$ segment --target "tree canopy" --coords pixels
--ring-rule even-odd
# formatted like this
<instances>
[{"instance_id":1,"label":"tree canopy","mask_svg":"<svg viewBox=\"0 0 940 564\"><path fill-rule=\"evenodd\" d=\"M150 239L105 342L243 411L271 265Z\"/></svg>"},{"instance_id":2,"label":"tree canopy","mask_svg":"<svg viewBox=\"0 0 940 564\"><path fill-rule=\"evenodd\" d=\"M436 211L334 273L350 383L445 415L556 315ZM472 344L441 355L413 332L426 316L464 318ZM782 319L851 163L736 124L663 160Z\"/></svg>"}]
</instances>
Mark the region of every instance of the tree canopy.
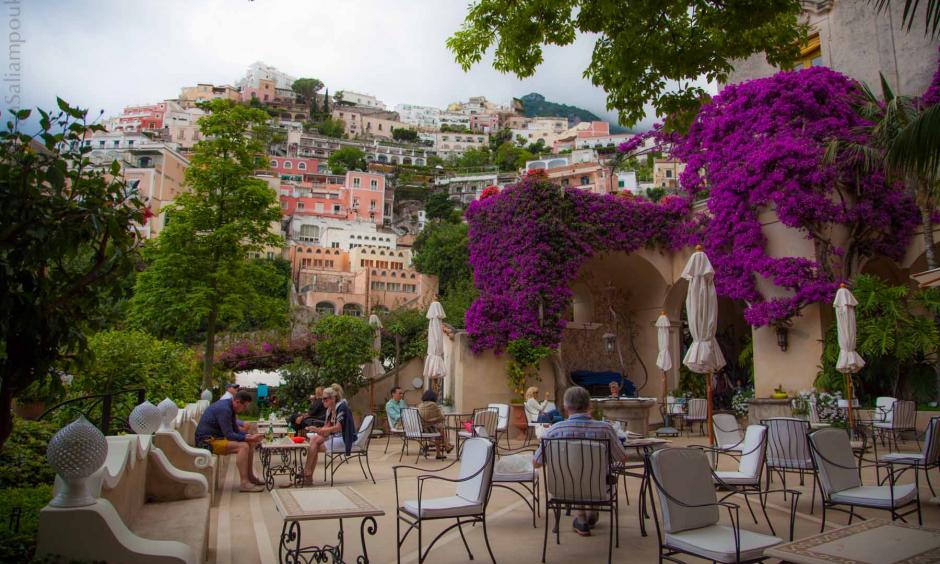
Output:
<instances>
[{"instance_id":1,"label":"tree canopy","mask_svg":"<svg viewBox=\"0 0 940 564\"><path fill-rule=\"evenodd\" d=\"M56 114L40 110L39 131L35 136L22 132L21 125L31 114L30 110L9 111L7 127L0 132L0 290L0 317L0 449L12 430L11 400L34 381L51 380L50 368L62 358L81 360L87 350L85 332L101 325L103 312L123 293L122 279L131 273L137 261L137 227L148 220L143 201L123 181L116 161L108 167L94 167L89 158L90 148L81 143L86 134L103 131L103 126L86 124L87 111L71 106L59 98Z\"/></svg>"},{"instance_id":2,"label":"tree canopy","mask_svg":"<svg viewBox=\"0 0 940 564\"><path fill-rule=\"evenodd\" d=\"M328 164L330 171L334 174L344 174L348 171L353 170L365 171L367 165L364 152L356 147L344 147L331 154L328 160Z\"/></svg>"},{"instance_id":3,"label":"tree canopy","mask_svg":"<svg viewBox=\"0 0 940 564\"><path fill-rule=\"evenodd\" d=\"M328 117L315 126L319 133L325 136L335 138L344 138L345 124L343 120Z\"/></svg>"},{"instance_id":4,"label":"tree canopy","mask_svg":"<svg viewBox=\"0 0 940 564\"><path fill-rule=\"evenodd\" d=\"M407 128L395 128L392 133L394 140L398 141L411 142L413 143L418 141L418 134L416 130Z\"/></svg>"},{"instance_id":5,"label":"tree canopy","mask_svg":"<svg viewBox=\"0 0 940 564\"><path fill-rule=\"evenodd\" d=\"M468 228L466 224L435 221L426 226L417 238L414 245L415 256L413 260L416 268L419 272L438 276L440 288L447 289L471 278L472 274L469 262L468 243Z\"/></svg>"},{"instance_id":6,"label":"tree canopy","mask_svg":"<svg viewBox=\"0 0 940 564\"><path fill-rule=\"evenodd\" d=\"M267 302L259 295L249 257L269 246L280 246L281 238L269 229L281 216L276 195L265 182L251 176L258 166L257 157L265 152L262 143L250 135L250 131L267 120L263 112L225 100L213 100L203 106L210 112L199 120L200 129L206 139L196 144L190 166L186 172L186 183L191 190L181 193L166 213L170 219L156 241L144 251L150 266L138 275L135 294L131 301L130 318L133 323L161 335L204 329L206 346L203 385L209 386L213 367L216 330L228 323L238 323L250 312L254 315Z\"/></svg>"},{"instance_id":7,"label":"tree canopy","mask_svg":"<svg viewBox=\"0 0 940 564\"><path fill-rule=\"evenodd\" d=\"M324 87L323 82L315 78L299 78L292 83L292 90L309 103L315 103L316 99L316 93Z\"/></svg>"},{"instance_id":8,"label":"tree canopy","mask_svg":"<svg viewBox=\"0 0 940 564\"><path fill-rule=\"evenodd\" d=\"M607 92L607 108L619 110L621 123L630 127L646 116L646 104L651 104L660 116L683 115L698 108L707 93L694 82L702 77L711 81L723 81L733 69L733 60L764 52L770 64L788 69L798 56L800 43L806 37L806 28L797 21L802 8L800 0L667 0L651 2L642 0L478 0L471 4L463 26L447 40L447 45L465 72L480 61L490 48L495 46L493 65L496 70L515 73L520 78L532 77L543 60L543 47L549 45L568 46L584 33L596 38L591 62L583 75Z\"/></svg>"}]
</instances>

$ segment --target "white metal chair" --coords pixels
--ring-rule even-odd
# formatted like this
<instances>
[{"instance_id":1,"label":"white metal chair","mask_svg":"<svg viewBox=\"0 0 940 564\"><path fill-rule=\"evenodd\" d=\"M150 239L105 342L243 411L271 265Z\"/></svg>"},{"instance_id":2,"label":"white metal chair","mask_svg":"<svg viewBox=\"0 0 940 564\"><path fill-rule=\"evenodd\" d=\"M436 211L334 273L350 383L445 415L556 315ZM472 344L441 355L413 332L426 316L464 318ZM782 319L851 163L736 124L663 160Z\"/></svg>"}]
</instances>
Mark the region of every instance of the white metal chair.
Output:
<instances>
[{"instance_id":1,"label":"white metal chair","mask_svg":"<svg viewBox=\"0 0 940 564\"><path fill-rule=\"evenodd\" d=\"M876 398L875 410L872 417L879 423L890 423L893 415L893 405L897 400L896 398L883 396Z\"/></svg>"},{"instance_id":2,"label":"white metal chair","mask_svg":"<svg viewBox=\"0 0 940 564\"><path fill-rule=\"evenodd\" d=\"M741 445L741 454L737 471L713 471L714 479L718 485L734 490L744 490L756 492L763 494L761 483L767 448L767 427L763 425L749 425L745 431L745 436ZM764 517L771 531L775 534L774 528L767 515L766 508L766 496L761 494L759 498ZM758 522L749 500L749 496L744 496L747 507L755 523Z\"/></svg>"},{"instance_id":3,"label":"white metal chair","mask_svg":"<svg viewBox=\"0 0 940 564\"><path fill-rule=\"evenodd\" d=\"M402 449L399 461L401 461L409 442L414 442L418 443L418 453L415 460L416 464L422 454L427 458L430 444L441 438L439 433L434 433L424 432L422 419L417 409L413 408L407 408L402 410L402 419L404 434Z\"/></svg>"},{"instance_id":4,"label":"white metal chair","mask_svg":"<svg viewBox=\"0 0 940 564\"><path fill-rule=\"evenodd\" d=\"M494 444L488 440L481 438L471 438L464 441L464 458L433 472L418 467L397 465L392 468L395 480L397 539L397 561L401 563L401 548L411 531L416 529L418 537L418 562L423 563L434 544L451 529L457 527L469 557L474 559L462 529L462 525L481 523L487 549L494 564L495 560L488 538L486 523L486 510L491 492L494 461ZM417 476L417 498L401 502L398 475L399 469L411 469L424 472ZM432 540L427 549L423 549L423 537L424 521L456 518L456 523L447 527ZM424 487L428 481L441 481L455 484L454 496L425 498ZM459 473L456 479L447 478L439 474L459 463ZM401 529L403 523L408 527L402 536Z\"/></svg>"},{"instance_id":5,"label":"white metal chair","mask_svg":"<svg viewBox=\"0 0 940 564\"><path fill-rule=\"evenodd\" d=\"M612 463L609 440L605 439L571 438L543 438L541 444L546 510L546 516L542 560L544 564L546 556L549 522L549 515L554 511L556 544L560 544L560 522L562 510L591 511L603 511L611 514L608 554L608 562L611 562L614 538L619 548L618 476L612 474Z\"/></svg>"},{"instance_id":6,"label":"white metal chair","mask_svg":"<svg viewBox=\"0 0 940 564\"><path fill-rule=\"evenodd\" d=\"M341 466L354 458L358 460L365 479L371 479L374 485L375 481L368 458L368 450L374 425L375 417L371 414L364 416L357 434L357 438L351 450L349 455L346 455L345 450L337 451L326 450L324 464L324 481L329 470L330 485L333 486L333 478L336 472ZM368 468L368 475L366 475L366 468ZM365 466L363 466L363 460L365 460Z\"/></svg>"},{"instance_id":7,"label":"white metal chair","mask_svg":"<svg viewBox=\"0 0 940 564\"><path fill-rule=\"evenodd\" d=\"M904 517L917 511L918 523L922 526L918 473L914 473L915 480L913 484L896 484L897 474L893 462L887 462L889 485L864 486L861 481L853 452L850 445L848 433L844 429L828 428L812 432L808 438L814 463L816 467L823 499L822 522L820 532L825 530L827 508L849 514L849 525L856 516L855 507L862 507L890 511L893 520L900 519L905 522ZM917 506L903 514L897 511L913 504ZM837 506L849 506L849 511Z\"/></svg>"},{"instance_id":8,"label":"white metal chair","mask_svg":"<svg viewBox=\"0 0 940 564\"><path fill-rule=\"evenodd\" d=\"M717 452L727 454L735 458L739 457L742 452L742 445L744 438L734 415L726 413L718 413L712 415L712 423L716 444L716 448Z\"/></svg>"},{"instance_id":9,"label":"white metal chair","mask_svg":"<svg viewBox=\"0 0 940 564\"><path fill-rule=\"evenodd\" d=\"M892 452L881 457L878 462L886 463L890 462L900 466L906 465L916 472L922 468L932 495L936 495L929 477L929 469L940 468L940 417L932 417L928 423L922 452L918 453L898 452ZM878 474L879 486L883 483Z\"/></svg>"},{"instance_id":10,"label":"white metal chair","mask_svg":"<svg viewBox=\"0 0 940 564\"><path fill-rule=\"evenodd\" d=\"M800 486L804 484L805 475L810 473L812 480L811 515L814 511L815 503L816 481L815 468L807 439L807 434L810 430L809 422L800 419L790 418L770 418L760 422L768 428L768 441L766 461L767 465L767 483L765 489L769 490L772 479L772 473L776 472L781 479L784 491L786 491L786 473L798 473L800 481Z\"/></svg>"},{"instance_id":11,"label":"white metal chair","mask_svg":"<svg viewBox=\"0 0 940 564\"><path fill-rule=\"evenodd\" d=\"M462 430L458 431L456 439L457 455L459 459L461 453L461 442L470 438L479 437L485 438L495 442L499 413L495 408L479 408L474 410L471 425L471 431Z\"/></svg>"},{"instance_id":12,"label":"white metal chair","mask_svg":"<svg viewBox=\"0 0 940 564\"><path fill-rule=\"evenodd\" d=\"M537 527L536 519L540 512L539 472L530 465L523 471L508 471L500 466L500 459L504 457L526 453L530 456L537 448L533 446L514 450L500 450L497 444L496 450L497 460L494 467L493 478L493 486L511 491L523 499L532 511L533 528Z\"/></svg>"},{"instance_id":13,"label":"white metal chair","mask_svg":"<svg viewBox=\"0 0 940 564\"><path fill-rule=\"evenodd\" d=\"M690 433L691 433L691 428L693 423L699 423L700 428L700 432L704 437L705 433L704 426L707 420L707 400L698 398L690 398L687 405L688 410L685 416L685 422Z\"/></svg>"},{"instance_id":14,"label":"white metal chair","mask_svg":"<svg viewBox=\"0 0 940 564\"><path fill-rule=\"evenodd\" d=\"M398 429L394 427L389 423L388 427L388 431L386 439L385 453L387 453L391 438L394 436L400 437L404 444L405 443L404 432L403 427L402 429Z\"/></svg>"},{"instance_id":15,"label":"white metal chair","mask_svg":"<svg viewBox=\"0 0 940 564\"><path fill-rule=\"evenodd\" d=\"M504 434L506 438L506 449L510 448L509 437L509 426L510 406L506 404L491 403L486 407L489 409L496 409L498 413L498 420L496 430L496 436L495 440L498 444L499 436Z\"/></svg>"},{"instance_id":16,"label":"white metal chair","mask_svg":"<svg viewBox=\"0 0 940 564\"><path fill-rule=\"evenodd\" d=\"M894 450L898 450L898 437L907 432L912 432L920 449L920 444L916 434L915 422L916 420L916 405L914 401L896 400L892 405L890 410L885 413L885 422L876 422L874 425L881 437L883 446L885 443L885 437L889 437L889 445L892 438L894 445Z\"/></svg>"},{"instance_id":17,"label":"white metal chair","mask_svg":"<svg viewBox=\"0 0 940 564\"><path fill-rule=\"evenodd\" d=\"M674 556L683 553L722 563L757 562L764 559L764 551L783 542L780 538L740 528L739 505L725 500L738 492L746 495L755 493L733 491L719 500L713 485L713 476L705 452L691 448L667 448L652 453L648 459L650 479L654 486L650 488L650 501L659 544L659 560L681 561ZM791 500L790 540L793 536L796 501L800 493L793 491ZM720 508L728 510L731 526L719 524ZM662 515L660 520L655 500L657 496Z\"/></svg>"}]
</instances>

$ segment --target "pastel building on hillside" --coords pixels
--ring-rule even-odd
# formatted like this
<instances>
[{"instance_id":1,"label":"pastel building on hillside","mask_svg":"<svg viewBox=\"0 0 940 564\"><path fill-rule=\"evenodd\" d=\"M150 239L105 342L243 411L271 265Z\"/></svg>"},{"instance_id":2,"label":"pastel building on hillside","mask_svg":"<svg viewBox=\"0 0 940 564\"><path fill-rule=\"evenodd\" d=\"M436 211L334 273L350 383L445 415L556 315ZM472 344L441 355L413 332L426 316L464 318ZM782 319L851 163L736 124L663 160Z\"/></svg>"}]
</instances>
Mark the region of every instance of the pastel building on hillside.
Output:
<instances>
[{"instance_id":1,"label":"pastel building on hillside","mask_svg":"<svg viewBox=\"0 0 940 564\"><path fill-rule=\"evenodd\" d=\"M352 106L335 106L332 110L332 118L342 120L345 134L350 138L379 138L392 139L394 128L408 127L400 121L397 113L375 108Z\"/></svg>"},{"instance_id":2,"label":"pastel building on hillside","mask_svg":"<svg viewBox=\"0 0 940 564\"><path fill-rule=\"evenodd\" d=\"M420 137L431 142L435 151L439 157L446 159L450 157L457 157L461 155L466 151L470 149L479 149L488 146L489 141L488 136L476 133L437 132L437 133L420 134Z\"/></svg>"},{"instance_id":3,"label":"pastel building on hillside","mask_svg":"<svg viewBox=\"0 0 940 564\"><path fill-rule=\"evenodd\" d=\"M656 187L665 188L669 190L676 190L679 186L679 177L685 169L685 164L677 159L668 157L664 158L657 158L654 160L653 175L653 182Z\"/></svg>"},{"instance_id":4,"label":"pastel building on hillside","mask_svg":"<svg viewBox=\"0 0 940 564\"><path fill-rule=\"evenodd\" d=\"M283 215L289 216L301 215L366 222L381 226L384 222L386 211L386 180L384 175L366 172L351 171L346 173L342 184L294 182L280 185L278 191ZM280 164L278 169L272 170L276 174L286 169L280 168L296 159L272 158L271 160ZM306 165L305 159L299 159L298 165ZM330 175L328 179L339 178ZM284 175L279 176L283 181Z\"/></svg>"},{"instance_id":5,"label":"pastel building on hillside","mask_svg":"<svg viewBox=\"0 0 940 564\"><path fill-rule=\"evenodd\" d=\"M435 131L439 129L440 123L441 109L430 106L423 106L411 104L397 104L394 109L399 115L402 122L419 130Z\"/></svg>"},{"instance_id":6,"label":"pastel building on hillside","mask_svg":"<svg viewBox=\"0 0 940 564\"><path fill-rule=\"evenodd\" d=\"M340 90L335 95L335 99L343 104L348 104L357 106L382 110L386 110L386 104L373 95L347 90Z\"/></svg>"},{"instance_id":7,"label":"pastel building on hillside","mask_svg":"<svg viewBox=\"0 0 940 564\"><path fill-rule=\"evenodd\" d=\"M311 157L326 161L332 153L344 147L354 147L361 150L365 153L367 162L395 164L412 164L423 166L427 163L427 159L434 151L426 146L396 143L381 138L371 139L337 139L315 134L305 133L301 131L289 131L287 135L287 154L293 157Z\"/></svg>"},{"instance_id":8,"label":"pastel building on hillside","mask_svg":"<svg viewBox=\"0 0 940 564\"><path fill-rule=\"evenodd\" d=\"M235 87L228 85L220 85L218 86L207 83L200 83L194 86L182 87L178 100L181 105L188 108L194 107L200 102L205 102L217 99L227 99L233 101L241 101L241 96L239 90Z\"/></svg>"}]
</instances>

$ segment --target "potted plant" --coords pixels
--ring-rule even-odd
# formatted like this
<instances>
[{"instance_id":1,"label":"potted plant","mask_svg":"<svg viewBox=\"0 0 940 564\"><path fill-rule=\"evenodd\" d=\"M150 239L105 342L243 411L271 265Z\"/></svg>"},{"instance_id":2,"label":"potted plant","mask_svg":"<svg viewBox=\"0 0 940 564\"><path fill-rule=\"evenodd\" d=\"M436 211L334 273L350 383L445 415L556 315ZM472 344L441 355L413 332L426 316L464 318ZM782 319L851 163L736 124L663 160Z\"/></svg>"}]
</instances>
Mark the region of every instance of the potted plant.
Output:
<instances>
[{"instance_id":1,"label":"potted plant","mask_svg":"<svg viewBox=\"0 0 940 564\"><path fill-rule=\"evenodd\" d=\"M750 387L742 388L735 392L731 401L731 406L740 424L744 426L748 415L749 403L754 397L754 389Z\"/></svg>"},{"instance_id":2,"label":"potted plant","mask_svg":"<svg viewBox=\"0 0 940 564\"><path fill-rule=\"evenodd\" d=\"M49 407L58 400L61 394L60 386L57 385L56 378L50 377L44 379L36 380L16 395L13 412L17 415L25 419L35 420Z\"/></svg>"},{"instance_id":3,"label":"potted plant","mask_svg":"<svg viewBox=\"0 0 940 564\"><path fill-rule=\"evenodd\" d=\"M528 432L528 423L523 404L528 379L539 380L538 367L541 360L547 357L550 352L548 347L533 344L529 339L523 337L510 342L507 347L508 360L506 369L508 386L513 395L511 402L510 424L522 432Z\"/></svg>"},{"instance_id":4,"label":"potted plant","mask_svg":"<svg viewBox=\"0 0 940 564\"><path fill-rule=\"evenodd\" d=\"M786 399L790 396L784 389L783 391L782 385L778 385L773 392L771 397L774 399Z\"/></svg>"}]
</instances>

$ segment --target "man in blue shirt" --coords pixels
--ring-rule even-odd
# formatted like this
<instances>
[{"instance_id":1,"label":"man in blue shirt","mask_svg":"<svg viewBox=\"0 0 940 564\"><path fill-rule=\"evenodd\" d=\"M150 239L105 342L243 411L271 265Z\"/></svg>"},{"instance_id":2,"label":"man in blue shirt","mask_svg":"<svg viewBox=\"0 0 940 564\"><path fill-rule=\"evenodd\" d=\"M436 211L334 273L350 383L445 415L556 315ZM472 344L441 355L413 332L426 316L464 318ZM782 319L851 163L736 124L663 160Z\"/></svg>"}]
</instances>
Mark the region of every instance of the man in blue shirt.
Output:
<instances>
[{"instance_id":1,"label":"man in blue shirt","mask_svg":"<svg viewBox=\"0 0 940 564\"><path fill-rule=\"evenodd\" d=\"M409 407L403 398L403 389L397 386L392 389L391 398L386 404L386 415L388 422L390 428L397 429L401 429L401 414L402 410Z\"/></svg>"},{"instance_id":2,"label":"man in blue shirt","mask_svg":"<svg viewBox=\"0 0 940 564\"><path fill-rule=\"evenodd\" d=\"M253 471L254 445L264 439L262 434L248 434L238 429L236 415L244 411L253 399L247 391L237 391L231 399L220 399L209 406L200 419L195 432L195 441L197 446L207 449L219 456L234 454L236 458L236 463L240 476L240 492L258 492L264 490L263 481L256 477Z\"/></svg>"}]
</instances>

